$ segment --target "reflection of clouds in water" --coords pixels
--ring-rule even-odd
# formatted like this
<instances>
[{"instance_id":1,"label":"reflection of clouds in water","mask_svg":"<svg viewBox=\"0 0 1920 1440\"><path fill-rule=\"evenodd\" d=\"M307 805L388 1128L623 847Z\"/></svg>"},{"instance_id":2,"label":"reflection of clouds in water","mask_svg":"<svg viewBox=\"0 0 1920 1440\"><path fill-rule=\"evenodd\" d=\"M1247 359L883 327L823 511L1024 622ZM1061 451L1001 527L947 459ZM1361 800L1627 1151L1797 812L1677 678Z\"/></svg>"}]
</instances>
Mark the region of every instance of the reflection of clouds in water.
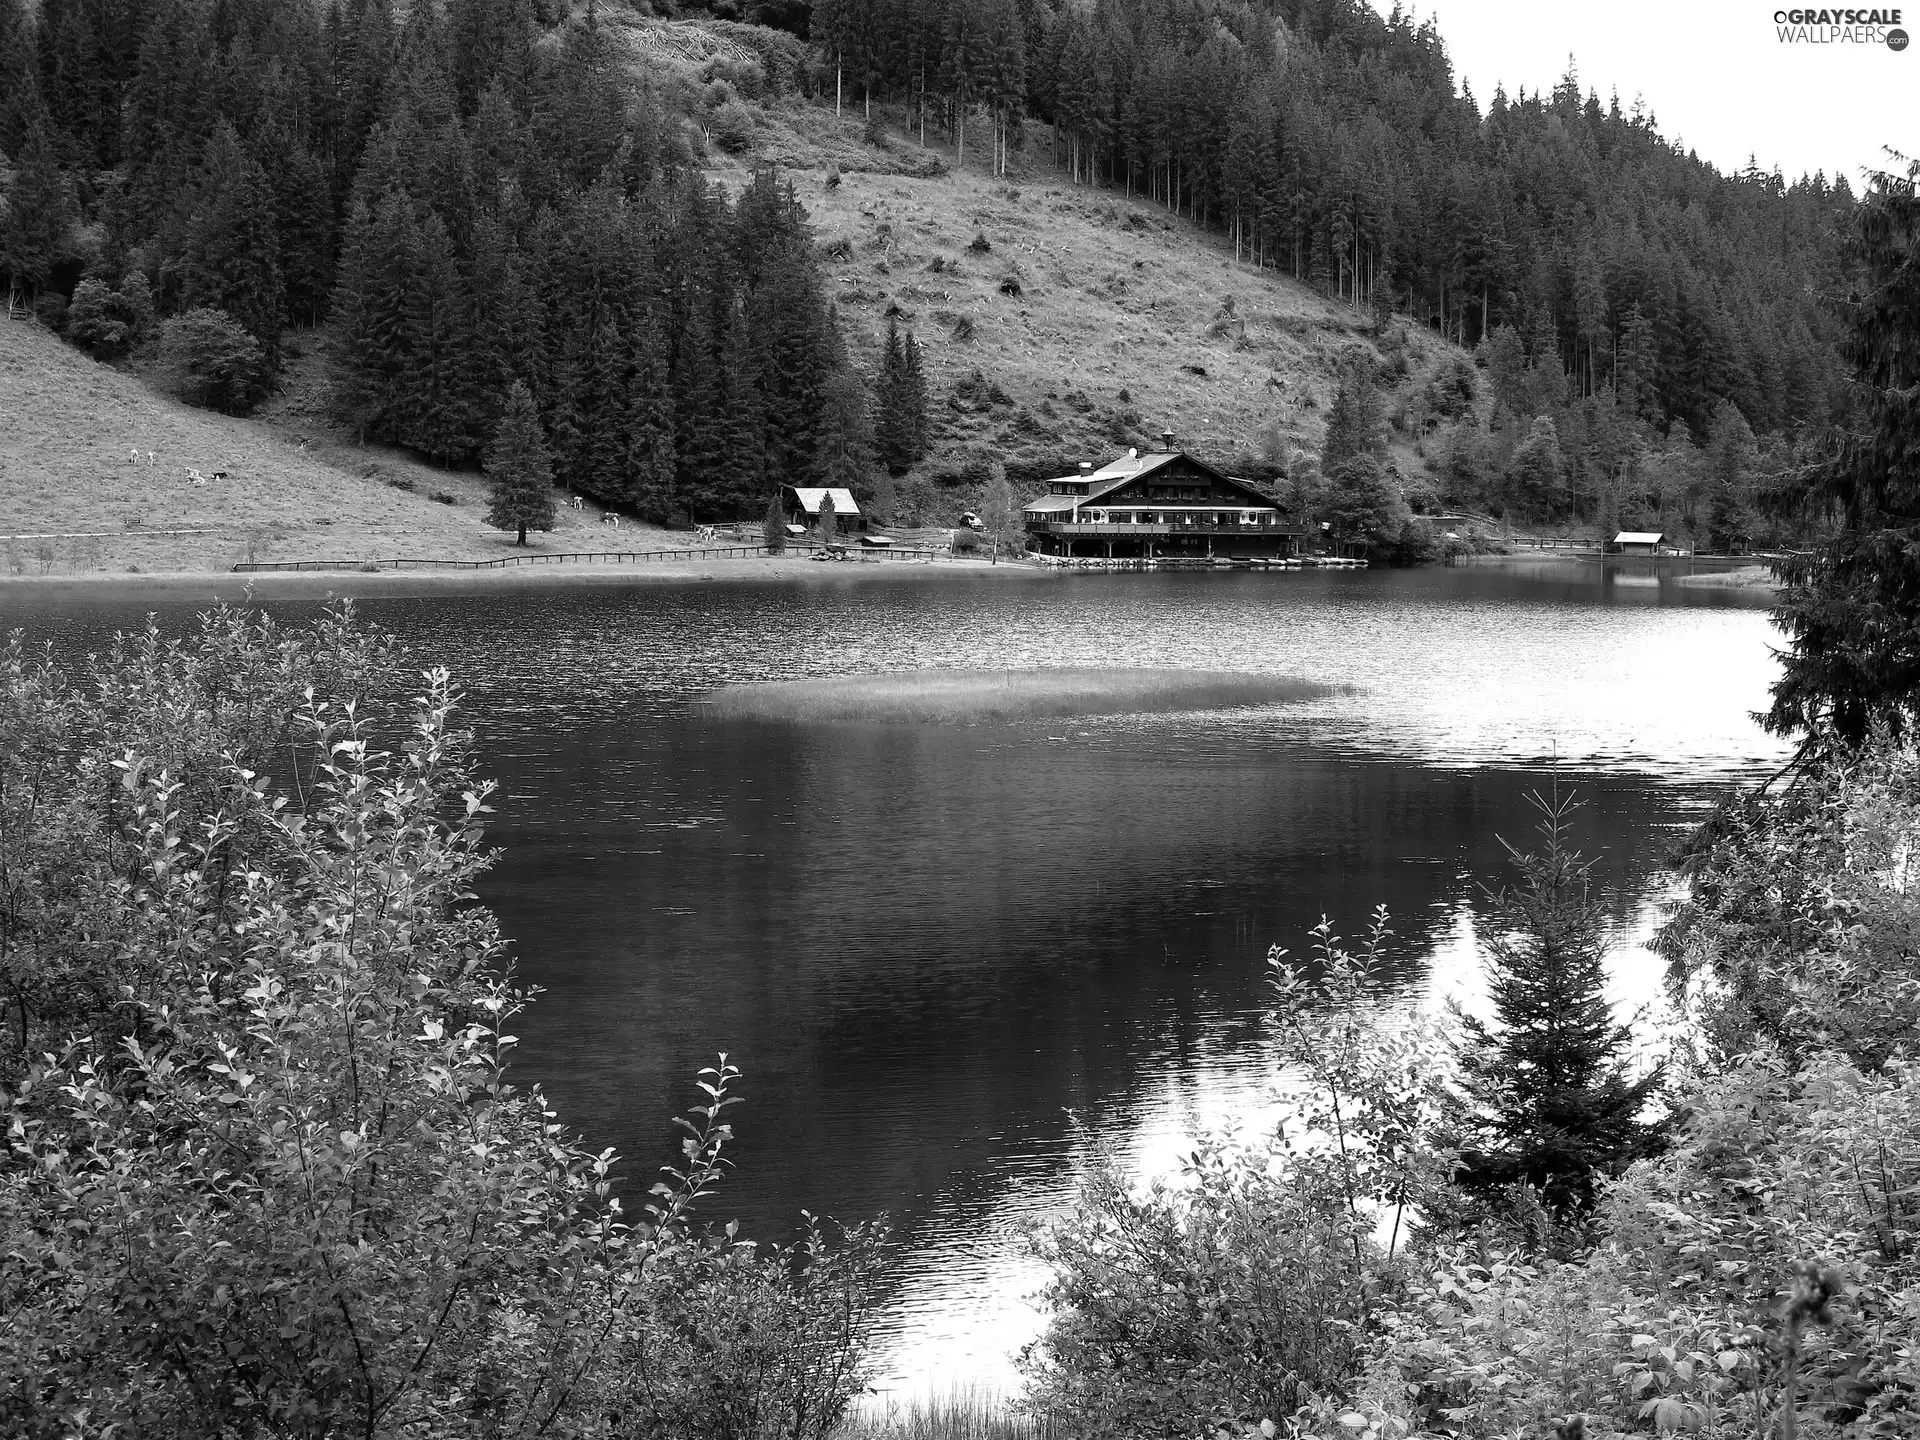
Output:
<instances>
[{"instance_id":1,"label":"reflection of clouds in water","mask_svg":"<svg viewBox=\"0 0 1920 1440\"><path fill-rule=\"evenodd\" d=\"M1043 1329L1046 1317L1036 1302L1049 1277L1024 1240L1030 1228L1064 1212L1088 1166L1091 1147L1103 1147L1138 1182L1177 1176L1197 1137L1232 1132L1250 1144L1262 1141L1289 1112L1282 1092L1297 1080L1263 1045L1229 1044L1216 1034L1165 1067L1133 1103L1085 1126L1064 1164L1008 1164L1004 1188L990 1216L959 1234L943 1229L936 1218L908 1260L903 1284L885 1316L879 1401L944 1394L962 1384L1011 1395L1020 1387L1016 1356ZM1663 896L1644 900L1614 929L1607 959L1610 999L1623 1020L1645 1007L1656 1039L1664 1021L1664 964L1649 945L1664 916ZM1400 1003L1440 1014L1451 1000L1472 1014L1489 1014L1473 908L1461 902L1435 931L1422 969L1427 978L1420 993Z\"/></svg>"}]
</instances>

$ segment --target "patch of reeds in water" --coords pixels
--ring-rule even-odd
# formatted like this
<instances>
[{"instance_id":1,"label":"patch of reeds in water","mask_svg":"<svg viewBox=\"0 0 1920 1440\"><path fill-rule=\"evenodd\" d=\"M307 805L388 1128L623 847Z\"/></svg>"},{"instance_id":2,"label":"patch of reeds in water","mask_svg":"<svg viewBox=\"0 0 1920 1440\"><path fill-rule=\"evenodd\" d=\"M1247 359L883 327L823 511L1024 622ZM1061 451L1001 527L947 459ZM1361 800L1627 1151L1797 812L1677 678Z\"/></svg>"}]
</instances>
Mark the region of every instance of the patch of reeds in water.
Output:
<instances>
[{"instance_id":1,"label":"patch of reeds in water","mask_svg":"<svg viewBox=\"0 0 1920 1440\"><path fill-rule=\"evenodd\" d=\"M804 722L859 722L962 723L1044 717L1189 711L1270 705L1322 697L1339 688L1293 678L1209 670L1087 667L1040 670L928 670L727 686L708 696L714 714L723 718Z\"/></svg>"},{"instance_id":2,"label":"patch of reeds in water","mask_svg":"<svg viewBox=\"0 0 1920 1440\"><path fill-rule=\"evenodd\" d=\"M835 1431L835 1440L1051 1440L1053 1428L1012 1411L1001 1395L975 1389L961 1389L946 1394L896 1402L884 1401L864 1408Z\"/></svg>"}]
</instances>

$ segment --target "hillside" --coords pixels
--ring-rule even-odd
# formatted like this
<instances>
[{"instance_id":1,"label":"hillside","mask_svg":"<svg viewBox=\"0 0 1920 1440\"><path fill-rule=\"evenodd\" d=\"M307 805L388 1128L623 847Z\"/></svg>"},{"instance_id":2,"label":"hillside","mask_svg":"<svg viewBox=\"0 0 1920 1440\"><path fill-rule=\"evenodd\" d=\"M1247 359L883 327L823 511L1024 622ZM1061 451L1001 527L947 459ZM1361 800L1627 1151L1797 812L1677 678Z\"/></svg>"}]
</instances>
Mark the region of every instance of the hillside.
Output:
<instances>
[{"instance_id":1,"label":"hillside","mask_svg":"<svg viewBox=\"0 0 1920 1440\"><path fill-rule=\"evenodd\" d=\"M876 368L889 323L916 331L926 355L934 420L935 450L902 487L903 501L919 495L911 481L962 483L990 458L1004 461L1017 488L1174 430L1180 445L1215 463L1246 469L1249 459L1282 465L1294 450L1318 451L1338 359L1356 346L1380 359L1353 312L1297 282L1237 264L1218 238L1151 205L1034 168L1001 181L971 171L932 177L848 172L830 189L818 170L790 172L816 227L849 347L867 370ZM1409 378L1450 347L1401 320L1392 327L1406 348Z\"/></svg>"},{"instance_id":2,"label":"hillside","mask_svg":"<svg viewBox=\"0 0 1920 1440\"><path fill-rule=\"evenodd\" d=\"M758 518L780 482L845 484L885 520L948 524L1004 470L1016 497L1062 471L1173 432L1182 446L1283 496L1336 539L1419 551L1406 504L1492 512L1551 527L1641 525L1739 547L1759 536L1759 476L1788 467L1831 412L1830 359L1796 254L1835 278L1833 229L1852 201L1843 188L1718 175L1568 81L1549 98L1456 95L1438 36L1344 0L1318 8L1281 0L1226 15L1180 0L1160 30L1139 0L1000 7L972 40L965 9L821 6L812 49L788 31L716 18L657 19L630 5L503 7L479 0L356 9L333 25L310 9L158 7L139 0L117 49L92 11L46 26L37 10L0 3L0 68L36 65L46 84L0 103L6 265L46 325L139 373L156 332L225 334L279 390L250 428L186 415L91 369L73 386L51 368L8 460L32 475L10 534L59 537L125 547L126 528L191 530L196 553L336 549L343 525L372 545L460 553L501 543L479 527L475 474L512 385L527 385L562 483L624 513L669 523ZM279 478L222 501L101 469L124 445L159 454L234 450L217 468ZM879 384L883 343L896 322L917 340L926 387L903 360ZM160 413L227 438L159 447L138 438ZM347 476L338 515L311 501L314 464ZM67 514L114 515L83 530Z\"/></svg>"},{"instance_id":3,"label":"hillside","mask_svg":"<svg viewBox=\"0 0 1920 1440\"><path fill-rule=\"evenodd\" d=\"M737 193L755 168L775 166L809 213L851 355L869 377L876 371L890 321L917 335L927 362L935 447L897 487L904 513L929 517L972 504L990 461L1004 462L1016 490L1173 430L1180 445L1221 466L1271 475L1298 452L1318 453L1337 366L1358 348L1376 362L1387 390L1412 391L1440 356L1462 352L1403 316L1376 340L1362 314L1275 270L1236 262L1230 240L1120 187L1078 184L1050 161L1050 127L1030 121L1001 178L983 168L984 126L974 123L966 167L936 129L922 140L905 105L875 101L871 128L865 106L798 99L788 78L804 53L780 33L710 20L671 21L607 11L635 76L706 122L710 142L721 124L712 89L749 64L768 84L736 102L752 120L735 141L708 145L708 173ZM1426 464L1398 432L1389 445L1395 466L1418 493Z\"/></svg>"},{"instance_id":4,"label":"hillside","mask_svg":"<svg viewBox=\"0 0 1920 1440\"><path fill-rule=\"evenodd\" d=\"M186 406L155 391L134 375L94 361L35 324L0 325L0 512L0 575L225 569L242 560L367 559L406 556L477 559L511 552L513 537L485 526L483 477L442 471L384 449L354 447L269 406L267 418L238 419ZM608 548L597 513L562 510L556 533L538 538L543 549ZM196 487L187 470L228 473ZM454 498L453 506L429 498L436 491Z\"/></svg>"}]
</instances>

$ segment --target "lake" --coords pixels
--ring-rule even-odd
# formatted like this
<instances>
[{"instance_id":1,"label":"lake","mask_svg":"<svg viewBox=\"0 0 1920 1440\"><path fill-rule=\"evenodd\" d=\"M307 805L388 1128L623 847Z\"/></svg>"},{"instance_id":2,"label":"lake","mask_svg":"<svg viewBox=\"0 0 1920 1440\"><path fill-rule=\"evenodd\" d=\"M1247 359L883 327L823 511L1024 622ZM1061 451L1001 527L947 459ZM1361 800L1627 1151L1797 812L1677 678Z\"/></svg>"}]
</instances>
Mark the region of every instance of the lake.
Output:
<instances>
[{"instance_id":1,"label":"lake","mask_svg":"<svg viewBox=\"0 0 1920 1440\"><path fill-rule=\"evenodd\" d=\"M1752 722L1776 669L1764 598L1678 587L1664 571L1564 562L1408 572L1075 575L1027 581L988 576L427 593L365 601L363 611L463 680L498 793L493 837L505 851L483 890L542 997L522 1025L521 1065L592 1145L620 1148L636 1191L669 1148L669 1117L692 1101L692 1075L722 1049L744 1070L735 1174L715 1208L760 1236L784 1236L802 1207L850 1220L889 1214L900 1256L887 1313L888 1385L1011 1384L1009 1353L1035 1331L1022 1229L1063 1202L1096 1147L1144 1173L1169 1169L1199 1129L1270 1116L1277 1069L1263 1035L1265 956L1273 943L1300 951L1322 913L1349 933L1385 903L1407 1000L1476 993L1474 926L1503 870L1502 841L1528 838L1527 793L1556 783L1588 797L1579 832L1615 902L1615 998L1630 1006L1658 996L1658 967L1640 946L1658 920L1667 849L1729 780L1766 772L1783 754ZM702 698L727 682L942 667L1038 668L1091 665L1203 668L1340 683L1352 692L1268 708L966 725L801 724L715 718ZM109 599L23 599L0 591L1 619L76 648L155 607L173 624L192 609Z\"/></svg>"}]
</instances>

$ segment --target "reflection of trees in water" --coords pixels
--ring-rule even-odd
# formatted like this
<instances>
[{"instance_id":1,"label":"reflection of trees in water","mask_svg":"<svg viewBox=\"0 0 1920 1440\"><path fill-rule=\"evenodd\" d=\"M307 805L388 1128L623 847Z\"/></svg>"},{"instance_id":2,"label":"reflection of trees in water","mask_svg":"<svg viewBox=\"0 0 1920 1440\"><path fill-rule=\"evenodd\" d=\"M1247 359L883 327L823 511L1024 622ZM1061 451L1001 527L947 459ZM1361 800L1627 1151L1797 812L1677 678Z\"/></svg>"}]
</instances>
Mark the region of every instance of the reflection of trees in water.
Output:
<instances>
[{"instance_id":1,"label":"reflection of trees in water","mask_svg":"<svg viewBox=\"0 0 1920 1440\"><path fill-rule=\"evenodd\" d=\"M994 1207L1009 1163L1057 1164L1071 1146L1066 1111L1116 1123L1152 1086L1238 1050L1259 1054L1266 949L1277 942L1299 951L1322 912L1351 930L1380 902L1395 914L1394 953L1411 985L1464 901L1481 914L1477 885L1502 878L1501 832L1520 839L1539 774L1445 771L1240 748L1176 725L1048 744L1043 733L925 727L774 731L752 726L661 730L627 766L673 793L638 811L714 817L691 828L580 836L573 802L545 776L554 829L579 837L561 845L517 829L489 896L521 943L528 976L551 989L526 1024L525 1070L546 1080L568 1120L637 1157L650 1157L689 1074L714 1050L727 1048L746 1071L736 1175L719 1207L764 1234L783 1229L803 1204L853 1220L886 1209L910 1227L938 1201L943 1230ZM1580 835L1610 885L1635 894L1658 857L1657 823L1671 814L1672 795L1635 778L1593 784ZM583 790L631 736L587 731L572 737L566 758Z\"/></svg>"}]
</instances>

